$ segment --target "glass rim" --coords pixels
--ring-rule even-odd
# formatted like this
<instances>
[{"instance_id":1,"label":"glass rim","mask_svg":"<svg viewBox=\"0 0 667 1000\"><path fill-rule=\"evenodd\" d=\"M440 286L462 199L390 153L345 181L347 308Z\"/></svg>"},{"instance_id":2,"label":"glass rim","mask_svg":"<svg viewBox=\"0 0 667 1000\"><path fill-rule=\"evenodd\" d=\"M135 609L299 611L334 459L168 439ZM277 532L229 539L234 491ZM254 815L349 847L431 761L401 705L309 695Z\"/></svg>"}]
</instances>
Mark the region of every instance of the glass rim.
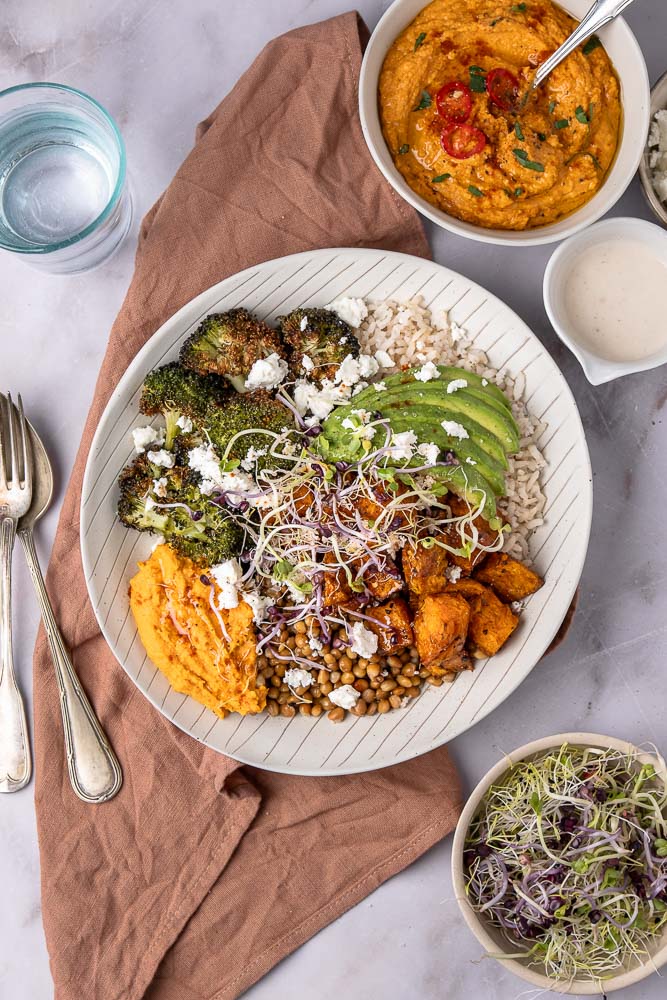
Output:
<instances>
[{"instance_id":1,"label":"glass rim","mask_svg":"<svg viewBox=\"0 0 667 1000\"><path fill-rule=\"evenodd\" d=\"M0 91L0 115L2 111L2 99L19 92L40 89L58 90L73 94L87 102L97 109L107 121L116 140L120 154L118 172L115 187L106 205L100 214L81 231L68 238L46 246L20 248L10 245L0 237L0 247L13 253L34 255L47 254L72 246L93 233L109 216L119 201L126 179L126 150L122 135L113 117L102 104L86 93L76 88L64 84L49 82L31 82L10 87Z\"/></svg>"}]
</instances>

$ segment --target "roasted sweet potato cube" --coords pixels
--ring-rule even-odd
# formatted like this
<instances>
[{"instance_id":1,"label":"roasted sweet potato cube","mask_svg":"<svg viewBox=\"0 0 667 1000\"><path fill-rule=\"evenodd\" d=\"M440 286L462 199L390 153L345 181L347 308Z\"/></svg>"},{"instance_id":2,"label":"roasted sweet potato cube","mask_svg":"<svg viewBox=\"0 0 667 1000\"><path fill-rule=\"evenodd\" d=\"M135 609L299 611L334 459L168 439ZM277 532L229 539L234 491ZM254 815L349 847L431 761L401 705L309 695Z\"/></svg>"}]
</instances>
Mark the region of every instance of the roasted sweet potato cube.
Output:
<instances>
[{"instance_id":1,"label":"roasted sweet potato cube","mask_svg":"<svg viewBox=\"0 0 667 1000\"><path fill-rule=\"evenodd\" d=\"M438 545L426 548L418 542L414 544L409 543L403 548L402 555L403 572L410 593L422 596L443 591L446 587L448 582L445 572L449 561L448 554L445 549Z\"/></svg>"},{"instance_id":2,"label":"roasted sweet potato cube","mask_svg":"<svg viewBox=\"0 0 667 1000\"><path fill-rule=\"evenodd\" d=\"M521 601L539 589L543 584L543 579L531 569L519 561L503 553L491 553L481 567L475 571L475 578L493 589L499 597L507 601Z\"/></svg>"},{"instance_id":3,"label":"roasted sweet potato cube","mask_svg":"<svg viewBox=\"0 0 667 1000\"><path fill-rule=\"evenodd\" d=\"M404 583L393 560L386 557L381 562L381 567L370 566L363 574L363 582L368 591L378 600L386 600L403 589Z\"/></svg>"},{"instance_id":4,"label":"roasted sweet potato cube","mask_svg":"<svg viewBox=\"0 0 667 1000\"><path fill-rule=\"evenodd\" d=\"M461 596L449 593L439 593L424 596L419 603L414 622L415 643L423 666L429 668L432 674L436 676L465 669L467 662L464 646L468 632L470 617L470 608L467 601Z\"/></svg>"},{"instance_id":5,"label":"roasted sweet potato cube","mask_svg":"<svg viewBox=\"0 0 667 1000\"><path fill-rule=\"evenodd\" d=\"M339 567L335 570L329 569L323 570L324 575L322 597L322 603L325 610L330 611L342 606L356 604L358 599L349 586L347 575L343 569ZM337 564L338 560L332 552L327 552L322 562L326 565Z\"/></svg>"},{"instance_id":6,"label":"roasted sweet potato cube","mask_svg":"<svg viewBox=\"0 0 667 1000\"><path fill-rule=\"evenodd\" d=\"M365 609L364 614L378 622L376 624L364 621L365 625L378 636L378 650L383 653L394 653L413 645L413 632L410 611L405 601L400 598L394 598L378 606Z\"/></svg>"},{"instance_id":7,"label":"roasted sweet potato cube","mask_svg":"<svg viewBox=\"0 0 667 1000\"><path fill-rule=\"evenodd\" d=\"M461 568L464 573L469 575L476 565L480 564L485 557L485 551L477 547L471 552L469 558L450 553L449 558L451 563ZM478 514L474 519L474 524L479 534L479 543L484 546L492 544L498 538L498 532L491 529L487 520ZM462 517L470 512L470 506L467 501L451 493L446 501L455 517ZM454 548L462 548L462 540L460 532L452 524L442 530L448 545Z\"/></svg>"},{"instance_id":8,"label":"roasted sweet potato cube","mask_svg":"<svg viewBox=\"0 0 667 1000\"><path fill-rule=\"evenodd\" d=\"M454 584L449 585L448 592L465 598L470 608L470 617L467 646L472 655L477 658L490 657L498 652L518 625L519 618L509 607L500 600L492 590L473 579L463 579Z\"/></svg>"}]
</instances>

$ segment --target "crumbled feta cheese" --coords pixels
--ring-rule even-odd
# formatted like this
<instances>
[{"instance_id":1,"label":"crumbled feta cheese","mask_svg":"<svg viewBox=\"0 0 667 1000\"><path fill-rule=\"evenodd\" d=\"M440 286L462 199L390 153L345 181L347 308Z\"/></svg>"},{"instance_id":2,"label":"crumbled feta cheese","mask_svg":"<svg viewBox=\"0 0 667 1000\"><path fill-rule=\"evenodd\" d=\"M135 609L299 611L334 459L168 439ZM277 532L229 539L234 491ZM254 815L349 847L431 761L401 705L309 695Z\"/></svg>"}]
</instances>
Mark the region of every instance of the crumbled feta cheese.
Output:
<instances>
[{"instance_id":1,"label":"crumbled feta cheese","mask_svg":"<svg viewBox=\"0 0 667 1000\"><path fill-rule=\"evenodd\" d=\"M388 353L384 350L380 349L375 352L375 358L379 364L383 368L389 368L394 367L394 362Z\"/></svg>"},{"instance_id":2,"label":"crumbled feta cheese","mask_svg":"<svg viewBox=\"0 0 667 1000\"><path fill-rule=\"evenodd\" d=\"M451 420L443 420L441 425L447 434L458 439L466 439L470 437L466 429L458 422Z\"/></svg>"},{"instance_id":3,"label":"crumbled feta cheese","mask_svg":"<svg viewBox=\"0 0 667 1000\"><path fill-rule=\"evenodd\" d=\"M238 589L243 573L237 558L233 558L211 567L209 574L215 581L220 590L218 598L218 607L222 610L228 610L236 608L239 602L239 593Z\"/></svg>"},{"instance_id":4,"label":"crumbled feta cheese","mask_svg":"<svg viewBox=\"0 0 667 1000\"><path fill-rule=\"evenodd\" d=\"M449 330L449 334L451 339L453 343L456 343L462 339L465 335L465 330L454 321L450 321Z\"/></svg>"},{"instance_id":5,"label":"crumbled feta cheese","mask_svg":"<svg viewBox=\"0 0 667 1000\"><path fill-rule=\"evenodd\" d=\"M481 385L485 387L489 384L487 379L483 377Z\"/></svg>"},{"instance_id":6,"label":"crumbled feta cheese","mask_svg":"<svg viewBox=\"0 0 667 1000\"><path fill-rule=\"evenodd\" d=\"M315 653L319 653L323 648L323 643L320 639L312 635L308 637L308 642L312 652Z\"/></svg>"},{"instance_id":7,"label":"crumbled feta cheese","mask_svg":"<svg viewBox=\"0 0 667 1000\"><path fill-rule=\"evenodd\" d=\"M253 612L253 620L255 624L260 625L262 621L267 606L272 603L272 599L262 595L256 590L241 591L241 596L244 602L250 606Z\"/></svg>"},{"instance_id":8,"label":"crumbled feta cheese","mask_svg":"<svg viewBox=\"0 0 667 1000\"><path fill-rule=\"evenodd\" d=\"M202 493L206 495L213 493L216 488L222 489L222 475L220 467L220 459L212 445L208 444L191 449L188 454L188 466L200 475L202 481L200 487Z\"/></svg>"},{"instance_id":9,"label":"crumbled feta cheese","mask_svg":"<svg viewBox=\"0 0 667 1000\"><path fill-rule=\"evenodd\" d=\"M467 379L455 379L450 382L447 387L447 393L451 394L461 389L465 389L468 385Z\"/></svg>"},{"instance_id":10,"label":"crumbled feta cheese","mask_svg":"<svg viewBox=\"0 0 667 1000\"><path fill-rule=\"evenodd\" d=\"M288 364L274 352L264 359L257 360L252 366L246 380L246 388L250 390L259 388L274 389L284 380L288 372Z\"/></svg>"},{"instance_id":11,"label":"crumbled feta cheese","mask_svg":"<svg viewBox=\"0 0 667 1000\"><path fill-rule=\"evenodd\" d=\"M303 316L300 322L300 329L302 332L306 330L308 325L308 320L307 316Z\"/></svg>"},{"instance_id":12,"label":"crumbled feta cheese","mask_svg":"<svg viewBox=\"0 0 667 1000\"><path fill-rule=\"evenodd\" d=\"M191 419L185 415L181 415L178 419L176 423L179 428L185 433L190 433L193 429L193 423Z\"/></svg>"},{"instance_id":13,"label":"crumbled feta cheese","mask_svg":"<svg viewBox=\"0 0 667 1000\"><path fill-rule=\"evenodd\" d=\"M398 459L412 459L418 439L414 431L411 430L392 435L389 456Z\"/></svg>"},{"instance_id":14,"label":"crumbled feta cheese","mask_svg":"<svg viewBox=\"0 0 667 1000\"><path fill-rule=\"evenodd\" d=\"M387 391L387 386L385 382L384 381L380 381L376 383L375 382L373 387L374 387L376 391Z\"/></svg>"},{"instance_id":15,"label":"crumbled feta cheese","mask_svg":"<svg viewBox=\"0 0 667 1000\"><path fill-rule=\"evenodd\" d=\"M378 637L360 622L354 624L348 630L352 651L362 658L368 658L377 652L378 644Z\"/></svg>"},{"instance_id":16,"label":"crumbled feta cheese","mask_svg":"<svg viewBox=\"0 0 667 1000\"><path fill-rule=\"evenodd\" d=\"M153 480L153 491L155 495L159 498L164 498L167 494L167 477L161 477L161 478Z\"/></svg>"},{"instance_id":17,"label":"crumbled feta cheese","mask_svg":"<svg viewBox=\"0 0 667 1000\"><path fill-rule=\"evenodd\" d=\"M359 381L352 391L352 395L353 397L357 395L361 392L366 388L367 388L369 383L365 381Z\"/></svg>"},{"instance_id":18,"label":"crumbled feta cheese","mask_svg":"<svg viewBox=\"0 0 667 1000\"><path fill-rule=\"evenodd\" d=\"M304 354L301 360L301 364L303 368L306 372L310 372L315 368L314 363L308 355Z\"/></svg>"},{"instance_id":19,"label":"crumbled feta cheese","mask_svg":"<svg viewBox=\"0 0 667 1000\"><path fill-rule=\"evenodd\" d=\"M147 457L150 463L157 466L165 468L172 468L175 463L175 458L172 453L164 449L157 450L152 450L147 452Z\"/></svg>"},{"instance_id":20,"label":"crumbled feta cheese","mask_svg":"<svg viewBox=\"0 0 667 1000\"><path fill-rule=\"evenodd\" d=\"M457 583L461 576L462 572L461 567L454 565L450 565L446 567L445 572L446 577L449 582L454 584Z\"/></svg>"},{"instance_id":21,"label":"crumbled feta cheese","mask_svg":"<svg viewBox=\"0 0 667 1000\"><path fill-rule=\"evenodd\" d=\"M289 668L285 671L284 680L290 688L305 688L310 686L313 682L313 678L308 670L300 668Z\"/></svg>"},{"instance_id":22,"label":"crumbled feta cheese","mask_svg":"<svg viewBox=\"0 0 667 1000\"><path fill-rule=\"evenodd\" d=\"M346 336L342 336L339 340L339 344L346 344L349 338Z\"/></svg>"},{"instance_id":23,"label":"crumbled feta cheese","mask_svg":"<svg viewBox=\"0 0 667 1000\"><path fill-rule=\"evenodd\" d=\"M354 708L361 694L351 685L347 684L333 690L328 695L330 702L337 706L347 710Z\"/></svg>"},{"instance_id":24,"label":"crumbled feta cheese","mask_svg":"<svg viewBox=\"0 0 667 1000\"><path fill-rule=\"evenodd\" d=\"M295 385L293 395L295 406L301 415L305 415L309 410L315 418L315 423L326 418L334 406L348 401L351 395L350 387L343 385L336 385L328 379L324 379L320 388L304 379L299 379Z\"/></svg>"},{"instance_id":25,"label":"crumbled feta cheese","mask_svg":"<svg viewBox=\"0 0 667 1000\"><path fill-rule=\"evenodd\" d=\"M465 460L468 465L474 466L478 463L468 455Z\"/></svg>"},{"instance_id":26,"label":"crumbled feta cheese","mask_svg":"<svg viewBox=\"0 0 667 1000\"><path fill-rule=\"evenodd\" d=\"M359 372L361 378L368 379L373 377L379 371L380 365L376 358L371 355L364 354L360 354L358 358Z\"/></svg>"},{"instance_id":27,"label":"crumbled feta cheese","mask_svg":"<svg viewBox=\"0 0 667 1000\"><path fill-rule=\"evenodd\" d=\"M240 463L242 468L247 471L251 471L259 458L265 456L267 453L268 448L256 448L252 445L248 450L248 451L245 457Z\"/></svg>"},{"instance_id":28,"label":"crumbled feta cheese","mask_svg":"<svg viewBox=\"0 0 667 1000\"><path fill-rule=\"evenodd\" d=\"M438 444L425 442L418 445L417 449L417 453L425 458L426 462L432 465L437 463L440 452Z\"/></svg>"},{"instance_id":29,"label":"crumbled feta cheese","mask_svg":"<svg viewBox=\"0 0 667 1000\"><path fill-rule=\"evenodd\" d=\"M368 309L363 299L359 298L341 297L326 305L325 308L336 313L342 320L355 329L359 327L368 314Z\"/></svg>"},{"instance_id":30,"label":"crumbled feta cheese","mask_svg":"<svg viewBox=\"0 0 667 1000\"><path fill-rule=\"evenodd\" d=\"M132 435L134 447L137 453L144 453L151 444L162 445L165 440L165 432L164 428L155 428L151 426L133 428Z\"/></svg>"},{"instance_id":31,"label":"crumbled feta cheese","mask_svg":"<svg viewBox=\"0 0 667 1000\"><path fill-rule=\"evenodd\" d=\"M376 374L379 370L379 364L372 355L361 354L356 358L349 353L340 364L334 380L338 384L342 383L349 386L352 386L359 382L362 378L367 380Z\"/></svg>"},{"instance_id":32,"label":"crumbled feta cheese","mask_svg":"<svg viewBox=\"0 0 667 1000\"><path fill-rule=\"evenodd\" d=\"M432 361L428 361L418 370L414 374L415 379L424 383L439 377L439 371L436 365Z\"/></svg>"}]
</instances>

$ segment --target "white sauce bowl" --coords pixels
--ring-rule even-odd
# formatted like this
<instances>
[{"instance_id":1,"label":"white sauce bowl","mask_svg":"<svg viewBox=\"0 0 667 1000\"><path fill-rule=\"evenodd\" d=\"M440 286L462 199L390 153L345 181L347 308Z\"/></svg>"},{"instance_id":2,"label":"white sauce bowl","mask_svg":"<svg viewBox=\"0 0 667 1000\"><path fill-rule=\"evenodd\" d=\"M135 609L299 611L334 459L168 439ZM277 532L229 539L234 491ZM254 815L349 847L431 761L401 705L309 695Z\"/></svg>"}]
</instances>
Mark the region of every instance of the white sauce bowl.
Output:
<instances>
[{"instance_id":1,"label":"white sauce bowl","mask_svg":"<svg viewBox=\"0 0 667 1000\"><path fill-rule=\"evenodd\" d=\"M359 110L365 140L378 167L399 195L425 216L441 227L464 237L486 243L520 246L540 245L561 240L579 231L602 217L621 197L636 172L644 152L649 125L650 88L646 65L637 40L625 21L620 17L600 31L600 37L620 79L622 108L629 111L623 117L621 137L616 157L601 189L583 206L560 221L534 229L515 231L486 228L462 221L440 210L413 191L396 168L382 133L378 105L378 85L380 73L386 53L396 38L427 4L424 0L395 0L376 26L365 51L359 83ZM591 0L565 0L559 5L580 20L591 6Z\"/></svg>"},{"instance_id":2,"label":"white sauce bowl","mask_svg":"<svg viewBox=\"0 0 667 1000\"><path fill-rule=\"evenodd\" d=\"M612 218L599 223L565 241L552 255L545 270L543 290L545 308L552 326L559 337L578 359L590 384L599 385L628 374L648 370L667 363L667 328L664 344L661 350L647 357L630 361L613 361L600 357L581 345L565 306L565 286L582 253L592 246L611 240L641 242L659 260L667 266L667 232L655 224L635 218ZM628 333L629 337L635 336L636 331L630 327Z\"/></svg>"}]
</instances>

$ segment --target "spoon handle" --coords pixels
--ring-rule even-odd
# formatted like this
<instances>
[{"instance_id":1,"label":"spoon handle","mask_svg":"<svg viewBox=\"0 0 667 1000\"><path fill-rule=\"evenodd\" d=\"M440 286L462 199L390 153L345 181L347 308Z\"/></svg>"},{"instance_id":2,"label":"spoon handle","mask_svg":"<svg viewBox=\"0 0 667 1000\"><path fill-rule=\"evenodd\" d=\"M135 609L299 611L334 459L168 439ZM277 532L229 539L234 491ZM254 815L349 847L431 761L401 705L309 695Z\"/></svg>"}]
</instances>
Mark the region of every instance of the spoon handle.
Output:
<instances>
[{"instance_id":1,"label":"spoon handle","mask_svg":"<svg viewBox=\"0 0 667 1000\"><path fill-rule=\"evenodd\" d=\"M539 86L558 64L570 54L576 47L597 30L601 28L621 13L634 0L596 0L593 5L574 31L566 40L536 71L531 87L534 89Z\"/></svg>"},{"instance_id":2,"label":"spoon handle","mask_svg":"<svg viewBox=\"0 0 667 1000\"><path fill-rule=\"evenodd\" d=\"M11 561L17 523L9 516L0 517L0 792L7 793L18 791L26 785L31 775L31 759L24 703L17 685L13 664L11 605Z\"/></svg>"},{"instance_id":3,"label":"spoon handle","mask_svg":"<svg viewBox=\"0 0 667 1000\"><path fill-rule=\"evenodd\" d=\"M34 545L32 530L26 529L19 532L38 600L56 672L59 690L68 769L73 790L79 798L88 803L101 803L114 797L122 785L122 772L118 761L96 717L84 690L76 674L53 613Z\"/></svg>"}]
</instances>

